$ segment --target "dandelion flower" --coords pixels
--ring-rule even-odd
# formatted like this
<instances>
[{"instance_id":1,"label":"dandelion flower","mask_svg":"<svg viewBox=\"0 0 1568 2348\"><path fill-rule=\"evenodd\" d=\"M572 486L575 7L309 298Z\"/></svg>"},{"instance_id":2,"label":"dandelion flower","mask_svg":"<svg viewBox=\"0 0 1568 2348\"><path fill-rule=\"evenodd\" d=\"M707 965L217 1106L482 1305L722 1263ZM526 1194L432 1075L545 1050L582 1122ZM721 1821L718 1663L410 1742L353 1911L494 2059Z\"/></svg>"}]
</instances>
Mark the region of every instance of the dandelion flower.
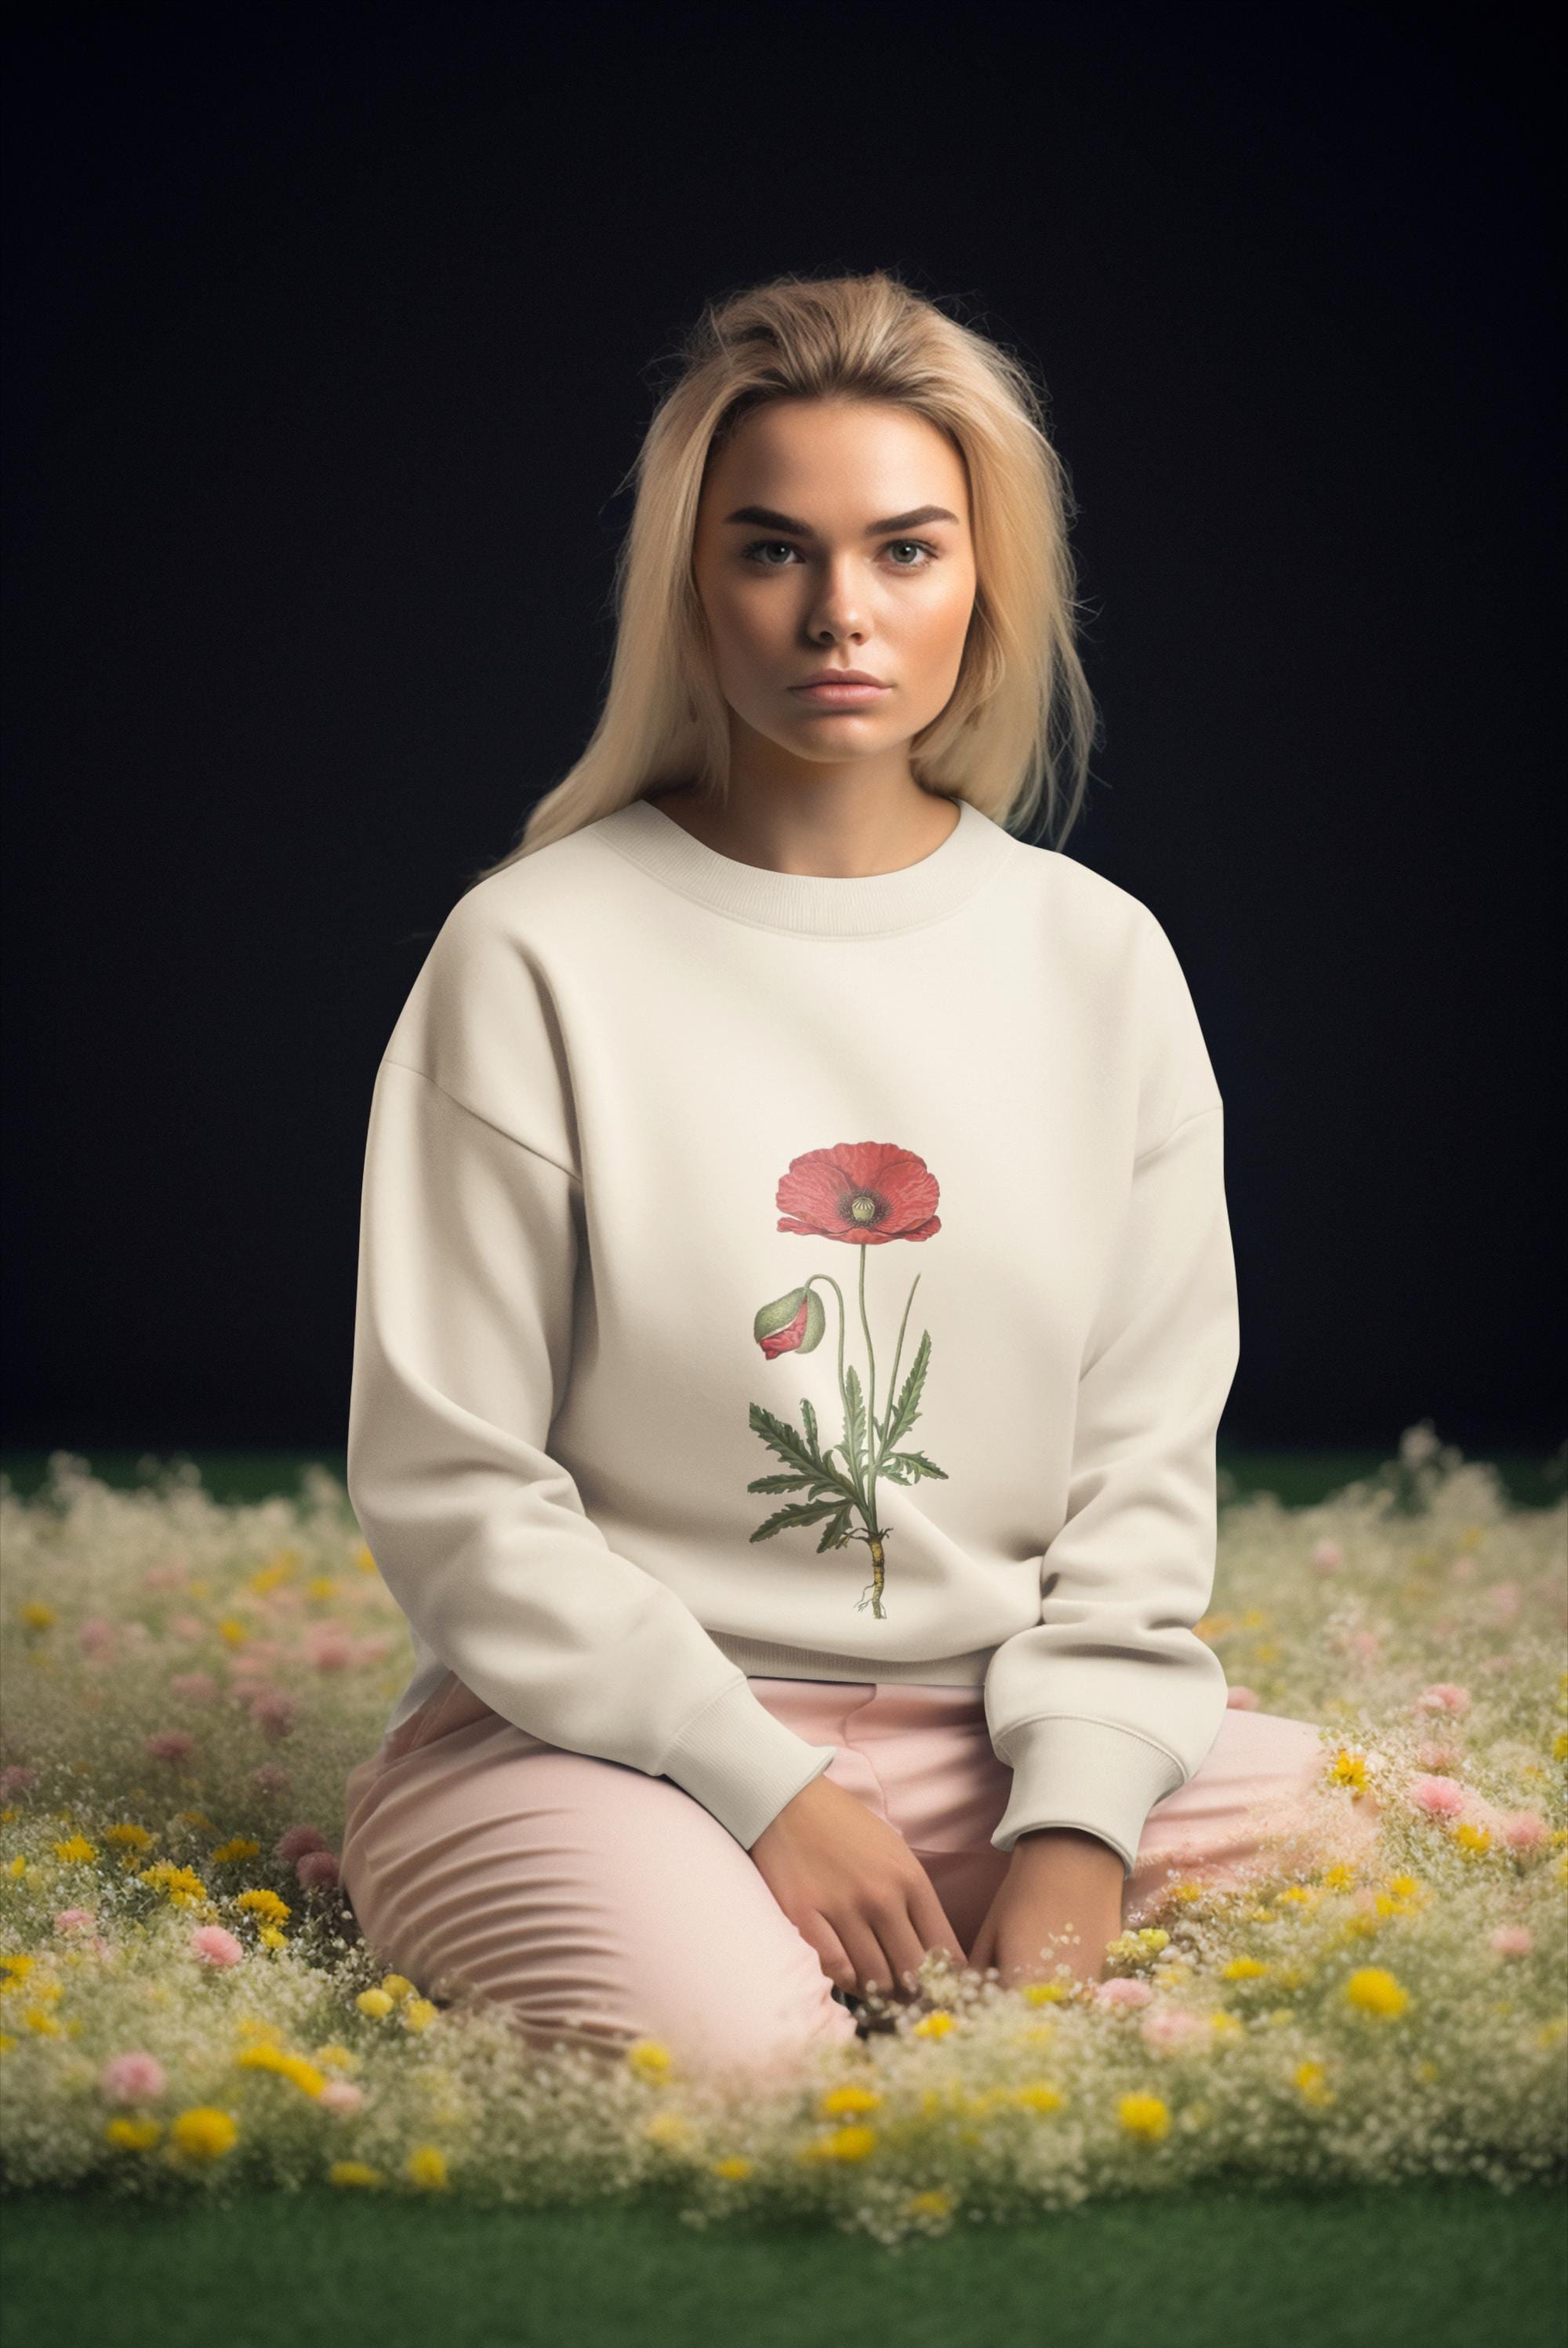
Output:
<instances>
[{"instance_id":1,"label":"dandelion flower","mask_svg":"<svg viewBox=\"0 0 1568 2348\"><path fill-rule=\"evenodd\" d=\"M56 1859L67 1863L88 1863L98 1858L97 1848L81 1834L74 1834L67 1838L55 1842L52 1847Z\"/></svg>"},{"instance_id":2,"label":"dandelion flower","mask_svg":"<svg viewBox=\"0 0 1568 2348\"><path fill-rule=\"evenodd\" d=\"M266 1888L253 1888L238 1894L235 1904L241 1910L266 1919L271 1922L279 1923L290 1916L292 1910L278 1894Z\"/></svg>"},{"instance_id":3,"label":"dandelion flower","mask_svg":"<svg viewBox=\"0 0 1568 2348\"><path fill-rule=\"evenodd\" d=\"M382 2172L365 2163L351 2160L340 2160L331 2164L328 2170L328 2180L333 2187L374 2188L383 2182Z\"/></svg>"},{"instance_id":4,"label":"dandelion flower","mask_svg":"<svg viewBox=\"0 0 1568 2348\"><path fill-rule=\"evenodd\" d=\"M261 1845L253 1838L241 1836L232 1838L210 1852L210 1861L215 1864L227 1864L253 1858L259 1855Z\"/></svg>"},{"instance_id":5,"label":"dandelion flower","mask_svg":"<svg viewBox=\"0 0 1568 2348\"><path fill-rule=\"evenodd\" d=\"M231 2150L239 2132L233 2117L226 2111L209 2106L192 2107L179 2114L171 2124L170 2138L181 2152L197 2160L217 2159Z\"/></svg>"},{"instance_id":6,"label":"dandelion flower","mask_svg":"<svg viewBox=\"0 0 1568 2348\"><path fill-rule=\"evenodd\" d=\"M655 2039L644 2038L633 2043L626 2051L625 2058L629 2066L638 2076L653 2084L661 2083L669 2076L672 2066L672 2057L668 2048Z\"/></svg>"},{"instance_id":7,"label":"dandelion flower","mask_svg":"<svg viewBox=\"0 0 1568 2348\"><path fill-rule=\"evenodd\" d=\"M409 2155L405 2166L406 2175L412 2183L423 2189L443 2189L448 2183L448 2173L446 2157L438 2147L429 2143L415 2147Z\"/></svg>"},{"instance_id":8,"label":"dandelion flower","mask_svg":"<svg viewBox=\"0 0 1568 2348\"><path fill-rule=\"evenodd\" d=\"M395 2001L385 1991L379 1988L371 1988L358 1993L355 2003L359 2011L373 2019L383 2019L393 2011Z\"/></svg>"},{"instance_id":9,"label":"dandelion flower","mask_svg":"<svg viewBox=\"0 0 1568 2348\"><path fill-rule=\"evenodd\" d=\"M1122 2095L1118 2100L1118 2116L1123 2128L1132 2134L1146 2140L1158 2140L1167 2135L1170 2125L1170 2110L1163 2098L1149 2094L1132 2093Z\"/></svg>"},{"instance_id":10,"label":"dandelion flower","mask_svg":"<svg viewBox=\"0 0 1568 2348\"><path fill-rule=\"evenodd\" d=\"M1409 2003L1409 1994L1391 1972L1380 1967L1365 1967L1353 1972L1344 1986L1347 2001L1358 2010L1376 2016L1392 2018L1403 2013Z\"/></svg>"},{"instance_id":11,"label":"dandelion flower","mask_svg":"<svg viewBox=\"0 0 1568 2348\"><path fill-rule=\"evenodd\" d=\"M161 2124L151 2117L135 2118L118 2116L107 2122L104 2130L105 2138L111 2145L128 2151L146 2151L157 2144L162 2133Z\"/></svg>"},{"instance_id":12,"label":"dandelion flower","mask_svg":"<svg viewBox=\"0 0 1568 2348\"><path fill-rule=\"evenodd\" d=\"M754 2164L744 2156L733 2155L721 2157L710 2164L712 2174L723 2179L736 2181L743 2180L753 2174Z\"/></svg>"}]
</instances>

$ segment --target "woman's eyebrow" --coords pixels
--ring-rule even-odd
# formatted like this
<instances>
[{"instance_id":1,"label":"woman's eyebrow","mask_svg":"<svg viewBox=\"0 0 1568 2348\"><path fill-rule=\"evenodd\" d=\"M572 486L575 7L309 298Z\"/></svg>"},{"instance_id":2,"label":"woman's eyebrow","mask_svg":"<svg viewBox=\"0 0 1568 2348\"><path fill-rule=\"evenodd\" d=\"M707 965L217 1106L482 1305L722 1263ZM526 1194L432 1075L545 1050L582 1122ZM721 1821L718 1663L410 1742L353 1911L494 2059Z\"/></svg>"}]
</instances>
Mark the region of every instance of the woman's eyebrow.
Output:
<instances>
[{"instance_id":1,"label":"woman's eyebrow","mask_svg":"<svg viewBox=\"0 0 1568 2348\"><path fill-rule=\"evenodd\" d=\"M725 522L764 528L808 539L815 534L807 524L763 506L744 506L725 516ZM957 522L958 517L938 505L928 505L866 526L864 535L870 537L886 535L937 521Z\"/></svg>"}]
</instances>

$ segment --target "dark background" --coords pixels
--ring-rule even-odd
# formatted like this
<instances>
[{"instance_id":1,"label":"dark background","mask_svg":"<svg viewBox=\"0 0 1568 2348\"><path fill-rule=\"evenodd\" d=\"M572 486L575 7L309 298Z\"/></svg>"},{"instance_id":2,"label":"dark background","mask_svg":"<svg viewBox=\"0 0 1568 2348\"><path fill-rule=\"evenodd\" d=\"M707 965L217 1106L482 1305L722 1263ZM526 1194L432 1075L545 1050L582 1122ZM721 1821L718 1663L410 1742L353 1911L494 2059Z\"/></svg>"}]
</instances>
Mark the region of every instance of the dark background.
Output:
<instances>
[{"instance_id":1,"label":"dark background","mask_svg":"<svg viewBox=\"0 0 1568 2348\"><path fill-rule=\"evenodd\" d=\"M1021 352L1043 376L1075 493L1087 669L1107 727L1086 812L1063 845L1153 908L1182 956L1227 1105L1227 1185L1242 1290L1243 1354L1223 1433L1233 1443L1391 1447L1420 1417L1470 1451L1542 1450L1562 1441L1558 664L1555 351L1542 200L1546 60L1511 15L1077 7L852 11L383 6L15 13L8 47L5 462L6 1444L341 1447L346 1424L362 1148L375 1064L425 951L472 870L499 855L588 736L611 647L607 599L631 464L665 360L703 300L767 274L889 267Z\"/></svg>"}]
</instances>

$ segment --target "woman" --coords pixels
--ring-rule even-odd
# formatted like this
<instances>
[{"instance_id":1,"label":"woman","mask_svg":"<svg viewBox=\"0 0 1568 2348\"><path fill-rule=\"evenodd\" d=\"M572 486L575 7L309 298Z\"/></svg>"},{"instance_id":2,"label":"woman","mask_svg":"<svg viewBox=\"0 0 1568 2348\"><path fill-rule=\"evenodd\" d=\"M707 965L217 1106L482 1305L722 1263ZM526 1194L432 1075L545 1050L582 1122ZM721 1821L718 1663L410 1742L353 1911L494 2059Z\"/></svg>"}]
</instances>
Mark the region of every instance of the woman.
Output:
<instances>
[{"instance_id":1,"label":"woman","mask_svg":"<svg viewBox=\"0 0 1568 2348\"><path fill-rule=\"evenodd\" d=\"M1327 1856L1313 1725L1227 1707L1223 1666L1197 1632L1214 1570L1214 1433L1237 1362L1236 1287L1223 1182L1222 1102L1180 964L1157 920L1128 892L1020 833L1039 811L1077 813L1095 720L1075 648L1066 489L1035 389L1012 356L886 274L755 287L704 314L641 451L607 703L586 753L446 919L377 1071L365 1164L347 1480L362 1529L415 1636L416 1671L349 1787L343 1879L377 1956L434 1992L500 2000L532 2042L616 2049L651 2034L691 2065L766 2073L857 2030L853 2000L905 1994L928 1950L1020 1983L1063 1965L1083 1980L1174 1873L1237 1880L1259 1850ZM1358 1852L1372 1825L1363 1805L1336 1848Z\"/></svg>"}]
</instances>

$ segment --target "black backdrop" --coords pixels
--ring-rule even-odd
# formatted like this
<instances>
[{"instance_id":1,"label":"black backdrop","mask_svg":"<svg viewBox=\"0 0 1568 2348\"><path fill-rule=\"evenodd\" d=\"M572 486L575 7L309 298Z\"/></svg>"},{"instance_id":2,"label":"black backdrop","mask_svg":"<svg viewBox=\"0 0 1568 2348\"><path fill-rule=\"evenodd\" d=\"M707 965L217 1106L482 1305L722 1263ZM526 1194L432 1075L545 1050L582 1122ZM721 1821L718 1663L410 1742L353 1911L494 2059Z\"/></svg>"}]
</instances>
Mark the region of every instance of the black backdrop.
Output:
<instances>
[{"instance_id":1,"label":"black backdrop","mask_svg":"<svg viewBox=\"0 0 1568 2348\"><path fill-rule=\"evenodd\" d=\"M1019 348L1043 375L1076 495L1087 667L1107 724L1087 811L1066 847L1153 907L1186 967L1227 1106L1228 1189L1242 1289L1243 1357L1223 1432L1235 1442L1389 1445L1419 1416L1471 1451L1560 1441L1559 845L1553 561L1561 530L1543 182L1545 60L1503 10L1474 26L1414 8L1276 12L1091 6L857 12L485 7L18 10L9 43L5 470L5 1439L14 1446L341 1445L346 1418L361 1150L374 1065L424 951L471 870L497 855L586 737L608 658L610 563L656 371L702 299L766 274L889 266Z\"/></svg>"}]
</instances>

